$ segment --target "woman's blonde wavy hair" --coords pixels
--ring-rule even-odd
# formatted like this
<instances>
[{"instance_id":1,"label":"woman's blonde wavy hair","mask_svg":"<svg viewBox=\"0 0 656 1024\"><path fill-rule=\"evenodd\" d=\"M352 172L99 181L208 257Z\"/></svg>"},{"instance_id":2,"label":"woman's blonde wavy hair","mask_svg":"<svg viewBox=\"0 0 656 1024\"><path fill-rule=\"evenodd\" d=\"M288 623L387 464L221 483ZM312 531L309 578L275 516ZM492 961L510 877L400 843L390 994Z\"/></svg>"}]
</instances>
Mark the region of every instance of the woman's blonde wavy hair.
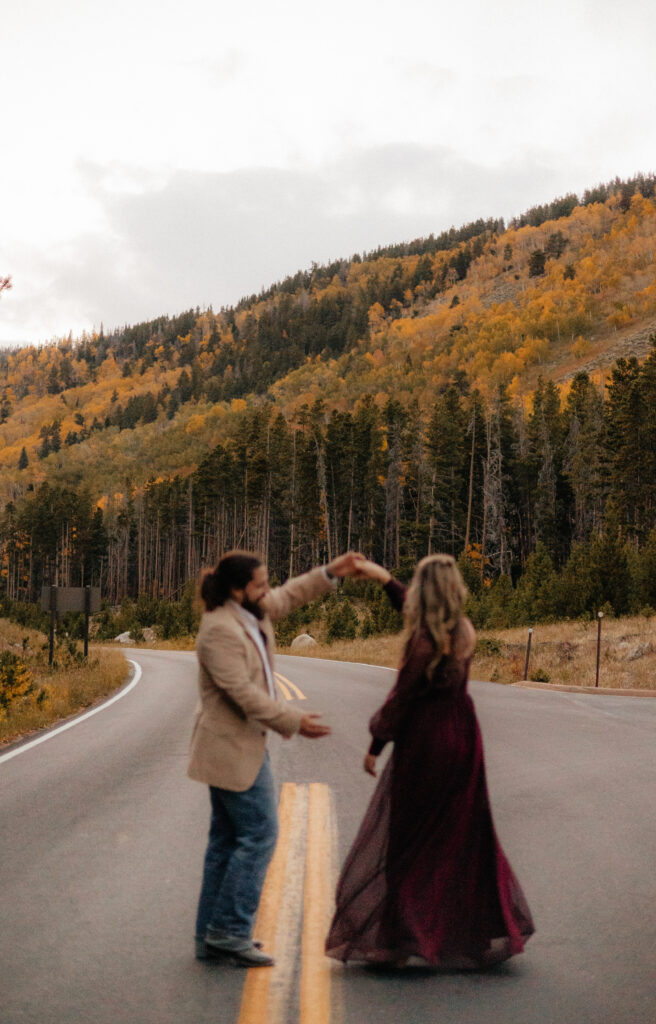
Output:
<instances>
[{"instance_id":1,"label":"woman's blonde wavy hair","mask_svg":"<svg viewBox=\"0 0 656 1024\"><path fill-rule=\"evenodd\" d=\"M405 624L405 640L408 645L425 625L435 644L435 656L429 666L429 673L434 669L444 654L451 654L451 635L463 615L467 590L455 560L452 556L443 553L425 557L418 564L407 592L403 612Z\"/></svg>"}]
</instances>

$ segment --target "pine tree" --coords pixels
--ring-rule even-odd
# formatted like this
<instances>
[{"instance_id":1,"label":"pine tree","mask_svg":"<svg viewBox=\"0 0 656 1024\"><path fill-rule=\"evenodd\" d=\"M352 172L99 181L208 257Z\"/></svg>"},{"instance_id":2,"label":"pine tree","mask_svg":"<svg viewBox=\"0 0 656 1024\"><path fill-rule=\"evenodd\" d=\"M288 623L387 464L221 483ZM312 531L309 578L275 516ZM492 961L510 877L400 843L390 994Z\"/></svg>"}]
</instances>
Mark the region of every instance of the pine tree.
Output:
<instances>
[{"instance_id":1,"label":"pine tree","mask_svg":"<svg viewBox=\"0 0 656 1024\"><path fill-rule=\"evenodd\" d=\"M60 385L59 378L57 371L57 367L53 364L50 370L47 381L47 390L48 394L57 394L62 390Z\"/></svg>"},{"instance_id":2,"label":"pine tree","mask_svg":"<svg viewBox=\"0 0 656 1024\"><path fill-rule=\"evenodd\" d=\"M457 557L464 545L464 529L466 522L466 481L468 477L469 463L466 450L467 417L458 389L451 385L436 401L428 426L427 443L428 460L433 479L433 506L432 525L429 543L431 550L444 550Z\"/></svg>"},{"instance_id":3,"label":"pine tree","mask_svg":"<svg viewBox=\"0 0 656 1024\"><path fill-rule=\"evenodd\" d=\"M545 270L546 257L544 250L534 250L529 257L528 267L529 269L528 274L529 278L540 276L544 274Z\"/></svg>"},{"instance_id":4,"label":"pine tree","mask_svg":"<svg viewBox=\"0 0 656 1024\"><path fill-rule=\"evenodd\" d=\"M52 452L58 452L61 448L61 432L60 434L61 424L59 420L55 420L52 425L50 431L50 447Z\"/></svg>"},{"instance_id":5,"label":"pine tree","mask_svg":"<svg viewBox=\"0 0 656 1024\"><path fill-rule=\"evenodd\" d=\"M385 483L385 523L383 543L383 564L398 568L400 561L400 537L403 491L404 478L403 465L403 435L406 418L403 408L398 401L391 399L387 404L383 413L387 440Z\"/></svg>"},{"instance_id":6,"label":"pine tree","mask_svg":"<svg viewBox=\"0 0 656 1024\"><path fill-rule=\"evenodd\" d=\"M378 561L382 559L382 540L384 529L384 456L382 442L382 426L380 413L371 395L365 395L356 410L353 422L353 438L355 459L353 504L354 510L353 541L354 547Z\"/></svg>"},{"instance_id":7,"label":"pine tree","mask_svg":"<svg viewBox=\"0 0 656 1024\"><path fill-rule=\"evenodd\" d=\"M563 475L564 445L564 424L560 412L560 399L558 389L552 380L545 381L540 376L534 395L533 410L528 426L530 457L534 464L533 521L536 540L543 543L552 557L560 564L565 562L569 549L568 537L570 496L568 485Z\"/></svg>"},{"instance_id":8,"label":"pine tree","mask_svg":"<svg viewBox=\"0 0 656 1024\"><path fill-rule=\"evenodd\" d=\"M487 410L485 430L486 450L483 473L483 520L481 532L481 566L482 572L489 563L499 574L510 576L511 569L520 531L517 522L519 507L519 496L517 490L517 435L512 422L507 391L501 388Z\"/></svg>"},{"instance_id":9,"label":"pine tree","mask_svg":"<svg viewBox=\"0 0 656 1024\"><path fill-rule=\"evenodd\" d=\"M601 529L603 514L607 459L604 434L604 414L602 398L586 373L582 372L575 376L569 392L564 413L565 434L563 470L573 496L573 505L571 513L573 536L574 541L581 543L593 533Z\"/></svg>"},{"instance_id":10,"label":"pine tree","mask_svg":"<svg viewBox=\"0 0 656 1024\"><path fill-rule=\"evenodd\" d=\"M637 358L619 359L613 370L607 389L606 421L607 435L612 471L612 480L609 495L618 518L619 529L628 531L631 535L640 536L643 526L641 512L645 483L645 473L652 458L644 450L643 422L650 417L644 403L645 394L641 386L641 369Z\"/></svg>"}]
</instances>

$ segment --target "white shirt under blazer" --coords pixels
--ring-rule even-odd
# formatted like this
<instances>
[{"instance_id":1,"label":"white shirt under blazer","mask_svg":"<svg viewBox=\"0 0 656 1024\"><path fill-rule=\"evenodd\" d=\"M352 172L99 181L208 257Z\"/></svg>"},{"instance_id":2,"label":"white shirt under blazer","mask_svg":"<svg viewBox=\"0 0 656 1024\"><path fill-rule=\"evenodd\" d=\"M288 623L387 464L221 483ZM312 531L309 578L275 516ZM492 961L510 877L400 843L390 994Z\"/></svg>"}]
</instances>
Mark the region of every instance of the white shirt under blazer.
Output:
<instances>
[{"instance_id":1,"label":"white shirt under blazer","mask_svg":"<svg viewBox=\"0 0 656 1024\"><path fill-rule=\"evenodd\" d=\"M200 703L197 708L192 734L188 770L189 777L205 784L238 792L244 791L252 786L260 770L266 749L266 730L271 729L287 737L298 732L303 714L270 691L268 677L273 684L273 653L275 649L273 622L335 587L323 568L316 568L270 591L260 604L266 613L262 620L253 619L266 638L266 646L243 614L243 609L231 602L203 614L196 641Z\"/></svg>"}]
</instances>

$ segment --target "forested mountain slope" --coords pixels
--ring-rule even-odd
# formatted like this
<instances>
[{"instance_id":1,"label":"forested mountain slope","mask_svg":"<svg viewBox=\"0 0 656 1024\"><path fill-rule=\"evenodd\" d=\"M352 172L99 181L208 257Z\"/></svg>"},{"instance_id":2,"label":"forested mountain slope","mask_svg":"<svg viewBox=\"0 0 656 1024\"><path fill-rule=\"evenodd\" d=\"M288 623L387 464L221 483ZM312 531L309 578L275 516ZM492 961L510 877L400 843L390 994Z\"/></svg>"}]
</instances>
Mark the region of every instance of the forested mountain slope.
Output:
<instances>
[{"instance_id":1,"label":"forested mountain slope","mask_svg":"<svg viewBox=\"0 0 656 1024\"><path fill-rule=\"evenodd\" d=\"M112 601L143 591L172 596L226 545L247 544L263 550L280 577L344 547L356 546L402 570L429 549L467 550L481 580L521 575L538 549L561 569L581 546L608 536L640 553L655 523L656 361L648 340L656 331L656 208L653 177L643 177L557 200L510 223L486 221L299 273L228 310L195 312L53 345L0 354L0 429L2 581L9 598L33 598L42 582L100 582Z\"/></svg>"}]
</instances>

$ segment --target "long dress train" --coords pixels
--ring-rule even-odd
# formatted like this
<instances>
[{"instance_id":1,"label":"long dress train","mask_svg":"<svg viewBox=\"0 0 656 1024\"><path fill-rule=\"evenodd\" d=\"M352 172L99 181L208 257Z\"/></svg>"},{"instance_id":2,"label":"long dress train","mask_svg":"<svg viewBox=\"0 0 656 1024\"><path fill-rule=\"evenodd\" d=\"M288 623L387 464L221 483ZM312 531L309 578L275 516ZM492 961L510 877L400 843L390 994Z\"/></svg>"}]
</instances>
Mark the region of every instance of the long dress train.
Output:
<instances>
[{"instance_id":1,"label":"long dress train","mask_svg":"<svg viewBox=\"0 0 656 1024\"><path fill-rule=\"evenodd\" d=\"M394 740L394 750L382 774L341 874L336 895L336 910L326 943L327 955L344 961L397 962L415 956L435 966L469 968L488 966L522 951L534 928L528 904L496 836L488 797L481 734L471 698L467 692L469 658L457 658L457 636L453 655L443 656L429 680L426 671L435 651L427 633L413 640L405 655L394 689L371 721L372 752L378 754L387 741ZM405 589L394 580L385 587L397 609L402 606Z\"/></svg>"}]
</instances>

